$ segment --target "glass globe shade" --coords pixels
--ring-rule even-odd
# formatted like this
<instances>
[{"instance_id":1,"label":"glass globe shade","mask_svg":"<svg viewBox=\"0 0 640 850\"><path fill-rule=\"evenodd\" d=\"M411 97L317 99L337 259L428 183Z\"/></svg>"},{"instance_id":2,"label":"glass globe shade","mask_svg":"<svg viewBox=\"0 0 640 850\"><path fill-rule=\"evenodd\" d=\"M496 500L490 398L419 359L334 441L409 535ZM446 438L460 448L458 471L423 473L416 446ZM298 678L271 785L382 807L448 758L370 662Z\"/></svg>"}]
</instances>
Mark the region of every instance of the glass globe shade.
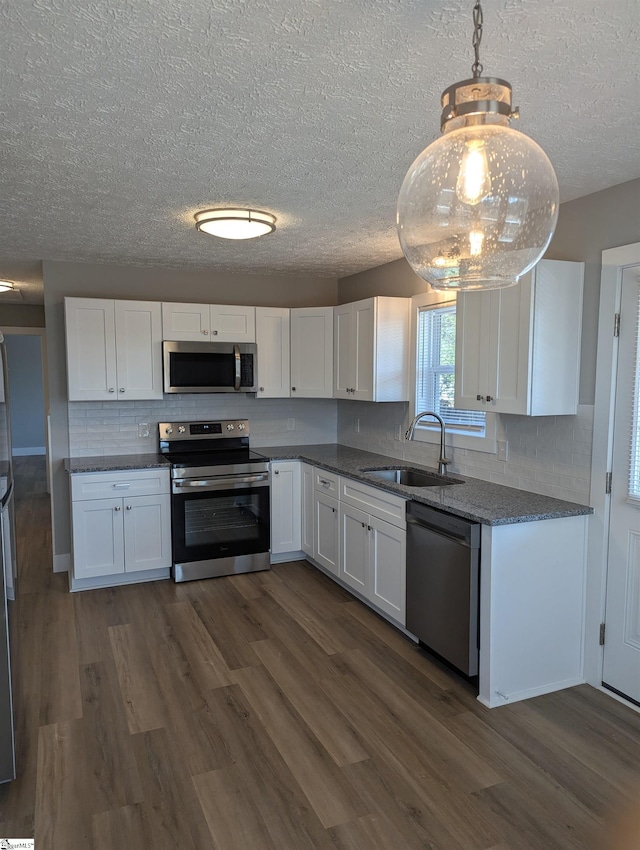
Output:
<instances>
[{"instance_id":1,"label":"glass globe shade","mask_svg":"<svg viewBox=\"0 0 640 850\"><path fill-rule=\"evenodd\" d=\"M446 132L418 156L407 173L399 195L397 213L399 239L405 256L415 272L435 289L493 289L512 285L542 257L552 237L557 220L559 201L558 183L552 166L544 151L530 138L506 125L493 123L464 126Z\"/></svg>"}]
</instances>

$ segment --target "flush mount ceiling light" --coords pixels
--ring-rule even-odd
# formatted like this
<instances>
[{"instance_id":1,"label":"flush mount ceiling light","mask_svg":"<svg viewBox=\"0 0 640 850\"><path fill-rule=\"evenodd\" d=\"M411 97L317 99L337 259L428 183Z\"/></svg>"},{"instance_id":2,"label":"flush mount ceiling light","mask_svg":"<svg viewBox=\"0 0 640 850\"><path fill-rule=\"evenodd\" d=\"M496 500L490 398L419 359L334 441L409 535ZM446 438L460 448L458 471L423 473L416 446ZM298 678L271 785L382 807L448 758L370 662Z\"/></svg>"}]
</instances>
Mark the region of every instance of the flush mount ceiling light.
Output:
<instances>
[{"instance_id":1,"label":"flush mount ceiling light","mask_svg":"<svg viewBox=\"0 0 640 850\"><path fill-rule=\"evenodd\" d=\"M544 151L532 140L509 126L510 119L519 117L518 109L511 108L511 85L502 79L481 76L483 69L479 57L483 20L481 5L478 0L473 7L475 60L472 67L473 78L450 85L442 94L441 136L418 156L405 177L398 199L397 218L399 238L404 255L416 273L437 290L493 289L512 285L541 258L551 239L557 222L559 199L558 183L552 166Z\"/></svg>"},{"instance_id":2,"label":"flush mount ceiling light","mask_svg":"<svg viewBox=\"0 0 640 850\"><path fill-rule=\"evenodd\" d=\"M0 280L0 293L3 292L15 290L15 286L13 282L6 280Z\"/></svg>"},{"instance_id":3,"label":"flush mount ceiling light","mask_svg":"<svg viewBox=\"0 0 640 850\"><path fill-rule=\"evenodd\" d=\"M220 238L237 240L250 239L269 234L275 231L276 216L266 212L248 209L230 208L217 208L197 212L194 217L197 229Z\"/></svg>"}]
</instances>

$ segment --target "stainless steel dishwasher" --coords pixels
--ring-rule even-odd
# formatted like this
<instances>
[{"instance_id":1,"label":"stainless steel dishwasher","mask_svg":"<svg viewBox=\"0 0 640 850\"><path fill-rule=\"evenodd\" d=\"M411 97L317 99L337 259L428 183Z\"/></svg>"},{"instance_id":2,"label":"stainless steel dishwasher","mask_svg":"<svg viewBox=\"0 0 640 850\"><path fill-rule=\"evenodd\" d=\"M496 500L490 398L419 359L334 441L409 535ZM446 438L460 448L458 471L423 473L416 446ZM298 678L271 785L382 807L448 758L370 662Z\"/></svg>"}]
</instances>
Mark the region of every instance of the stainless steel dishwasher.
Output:
<instances>
[{"instance_id":1,"label":"stainless steel dishwasher","mask_svg":"<svg viewBox=\"0 0 640 850\"><path fill-rule=\"evenodd\" d=\"M428 648L467 676L472 677L478 674L479 650L478 622L479 612L480 524L430 508L417 502L408 502L407 510L406 628Z\"/></svg>"}]
</instances>

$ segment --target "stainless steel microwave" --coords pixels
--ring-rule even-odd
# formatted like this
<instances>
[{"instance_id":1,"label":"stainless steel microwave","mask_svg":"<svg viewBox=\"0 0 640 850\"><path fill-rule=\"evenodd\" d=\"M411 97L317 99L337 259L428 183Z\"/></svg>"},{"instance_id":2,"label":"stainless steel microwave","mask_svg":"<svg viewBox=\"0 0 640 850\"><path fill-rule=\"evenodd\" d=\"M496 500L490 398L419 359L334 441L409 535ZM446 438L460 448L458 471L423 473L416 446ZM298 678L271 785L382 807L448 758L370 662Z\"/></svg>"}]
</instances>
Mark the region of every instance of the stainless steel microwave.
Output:
<instances>
[{"instance_id":1,"label":"stainless steel microwave","mask_svg":"<svg viewBox=\"0 0 640 850\"><path fill-rule=\"evenodd\" d=\"M257 347L255 343L173 342L163 341L164 381L164 393L211 393L234 392L255 392L257 388Z\"/></svg>"}]
</instances>

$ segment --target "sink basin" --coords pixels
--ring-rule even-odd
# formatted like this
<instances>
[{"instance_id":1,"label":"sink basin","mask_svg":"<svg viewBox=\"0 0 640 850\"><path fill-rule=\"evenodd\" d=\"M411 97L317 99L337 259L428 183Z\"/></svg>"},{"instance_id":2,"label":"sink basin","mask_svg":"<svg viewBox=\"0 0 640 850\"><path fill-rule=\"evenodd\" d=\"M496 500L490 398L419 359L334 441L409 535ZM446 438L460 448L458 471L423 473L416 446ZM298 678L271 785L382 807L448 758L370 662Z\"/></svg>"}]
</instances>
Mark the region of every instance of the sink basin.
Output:
<instances>
[{"instance_id":1,"label":"sink basin","mask_svg":"<svg viewBox=\"0 0 640 850\"><path fill-rule=\"evenodd\" d=\"M461 479L453 478L409 467L397 467L395 468L363 469L362 472L380 480L412 487L424 487L445 486L464 483Z\"/></svg>"}]
</instances>

